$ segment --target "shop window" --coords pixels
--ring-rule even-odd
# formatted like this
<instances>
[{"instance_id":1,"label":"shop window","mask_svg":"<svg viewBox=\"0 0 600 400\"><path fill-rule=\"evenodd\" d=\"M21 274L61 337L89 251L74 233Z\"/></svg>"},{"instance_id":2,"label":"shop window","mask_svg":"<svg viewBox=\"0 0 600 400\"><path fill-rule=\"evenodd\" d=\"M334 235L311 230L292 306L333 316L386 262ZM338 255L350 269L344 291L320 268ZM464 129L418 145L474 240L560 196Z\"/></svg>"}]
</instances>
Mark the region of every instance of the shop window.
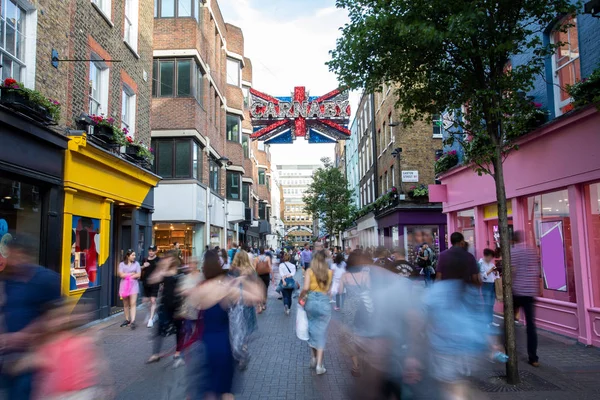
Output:
<instances>
[{"instance_id":1,"label":"shop window","mask_svg":"<svg viewBox=\"0 0 600 400\"><path fill-rule=\"evenodd\" d=\"M543 285L543 297L563 301L576 302L576 294L574 280L574 268L568 190L563 190L530 197L527 199L526 244L535 248L539 251Z\"/></svg>"},{"instance_id":2,"label":"shop window","mask_svg":"<svg viewBox=\"0 0 600 400\"><path fill-rule=\"evenodd\" d=\"M586 203L587 237L588 239L588 246L591 275L591 280L593 287L591 291L593 296L592 302L595 307L600 307L600 218L600 183L586 185L585 191Z\"/></svg>"},{"instance_id":3,"label":"shop window","mask_svg":"<svg viewBox=\"0 0 600 400\"><path fill-rule=\"evenodd\" d=\"M237 172L227 172L226 175L227 188L226 186L227 194L227 198L231 200L240 200L240 189L241 173Z\"/></svg>"},{"instance_id":4,"label":"shop window","mask_svg":"<svg viewBox=\"0 0 600 400\"><path fill-rule=\"evenodd\" d=\"M248 183L243 183L242 186L242 200L247 208L251 207L250 206L249 202L250 196L250 184Z\"/></svg>"},{"instance_id":5,"label":"shop window","mask_svg":"<svg viewBox=\"0 0 600 400\"><path fill-rule=\"evenodd\" d=\"M196 242L194 236L202 235L202 230L196 230L196 226L192 224L180 223L156 223L153 228L154 244L157 246L159 255L162 255L174 249L174 243L178 243L180 252L184 262L188 262L190 256L197 254L194 244Z\"/></svg>"},{"instance_id":6,"label":"shop window","mask_svg":"<svg viewBox=\"0 0 600 400\"><path fill-rule=\"evenodd\" d=\"M258 180L259 185L265 185L266 183L266 173L264 169L260 168L258 171Z\"/></svg>"},{"instance_id":7,"label":"shop window","mask_svg":"<svg viewBox=\"0 0 600 400\"><path fill-rule=\"evenodd\" d=\"M89 68L89 113L98 115L101 114L106 114L108 109L109 74L109 69L107 64L101 61L101 57L92 52Z\"/></svg>"},{"instance_id":8,"label":"shop window","mask_svg":"<svg viewBox=\"0 0 600 400\"><path fill-rule=\"evenodd\" d=\"M247 134L242 134L242 142L243 152L244 158L250 158L250 142L249 135Z\"/></svg>"},{"instance_id":9,"label":"shop window","mask_svg":"<svg viewBox=\"0 0 600 400\"><path fill-rule=\"evenodd\" d=\"M203 103L203 98L204 80L202 71L196 62L191 59L155 59L153 62L153 71L152 94L155 97L195 97L201 105Z\"/></svg>"},{"instance_id":10,"label":"shop window","mask_svg":"<svg viewBox=\"0 0 600 400\"><path fill-rule=\"evenodd\" d=\"M193 17L197 20L199 20L199 11L200 3L196 0L154 0L154 6L155 12L154 14L155 18L174 18L172 17L184 18Z\"/></svg>"},{"instance_id":11,"label":"shop window","mask_svg":"<svg viewBox=\"0 0 600 400\"><path fill-rule=\"evenodd\" d=\"M20 181L15 181L0 177L0 270L3 270L10 255L9 250L4 246L14 237L25 235L31 249L31 256L34 262L38 263L40 254L40 239L42 223L40 189L36 186L31 185Z\"/></svg>"},{"instance_id":12,"label":"shop window","mask_svg":"<svg viewBox=\"0 0 600 400\"><path fill-rule=\"evenodd\" d=\"M236 115L227 114L226 120L226 124L227 140L240 143L241 118Z\"/></svg>"},{"instance_id":13,"label":"shop window","mask_svg":"<svg viewBox=\"0 0 600 400\"><path fill-rule=\"evenodd\" d=\"M241 85L241 61L229 58L227 60L227 84L234 85L240 87Z\"/></svg>"},{"instance_id":14,"label":"shop window","mask_svg":"<svg viewBox=\"0 0 600 400\"><path fill-rule=\"evenodd\" d=\"M100 286L100 278L101 276L99 263L100 239L100 220L91 218L73 215L72 220L72 242L70 277L70 291L79 290L84 290L88 288Z\"/></svg>"},{"instance_id":15,"label":"shop window","mask_svg":"<svg viewBox=\"0 0 600 400\"><path fill-rule=\"evenodd\" d=\"M439 255L440 247L438 227L434 225L431 226L405 226L404 231L405 241L407 246L406 251L408 261L416 265L416 259L420 247L426 242L436 255ZM396 235L398 234L397 227L396 229ZM395 235L393 231L391 235Z\"/></svg>"},{"instance_id":16,"label":"shop window","mask_svg":"<svg viewBox=\"0 0 600 400\"><path fill-rule=\"evenodd\" d=\"M457 231L462 233L465 239L468 244L468 251L475 255L476 244L475 237L475 213L474 209L470 209L457 212Z\"/></svg>"},{"instance_id":17,"label":"shop window","mask_svg":"<svg viewBox=\"0 0 600 400\"><path fill-rule=\"evenodd\" d=\"M210 189L219 194L220 188L220 168L217 162L214 158L210 158L209 163L209 183Z\"/></svg>"},{"instance_id":18,"label":"shop window","mask_svg":"<svg viewBox=\"0 0 600 400\"><path fill-rule=\"evenodd\" d=\"M154 162L156 173L164 179L181 179L192 178L201 181L202 155L201 147L192 139L153 139L152 146L155 150L155 162Z\"/></svg>"},{"instance_id":19,"label":"shop window","mask_svg":"<svg viewBox=\"0 0 600 400\"><path fill-rule=\"evenodd\" d=\"M554 85L554 93L556 109L556 116L561 115L573 109L571 105L572 100L566 90L567 86L575 84L581 80L581 74L578 39L577 16L568 16L559 23L557 28L552 33L551 39L553 43L562 43L553 57ZM563 33L559 27L569 26Z\"/></svg>"},{"instance_id":20,"label":"shop window","mask_svg":"<svg viewBox=\"0 0 600 400\"><path fill-rule=\"evenodd\" d=\"M139 0L125 0L124 30L124 40L131 48L135 52L137 52L138 40L138 26L139 4Z\"/></svg>"}]
</instances>

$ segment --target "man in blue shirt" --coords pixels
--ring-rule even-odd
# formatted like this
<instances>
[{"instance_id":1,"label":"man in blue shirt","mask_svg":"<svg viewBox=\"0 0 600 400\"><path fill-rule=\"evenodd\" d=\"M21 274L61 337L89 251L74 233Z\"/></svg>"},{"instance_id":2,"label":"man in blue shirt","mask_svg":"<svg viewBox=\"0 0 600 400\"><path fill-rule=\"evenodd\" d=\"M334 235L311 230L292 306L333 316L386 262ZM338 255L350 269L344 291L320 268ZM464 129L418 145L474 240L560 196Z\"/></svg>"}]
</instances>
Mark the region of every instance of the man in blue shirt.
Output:
<instances>
[{"instance_id":1,"label":"man in blue shirt","mask_svg":"<svg viewBox=\"0 0 600 400\"><path fill-rule=\"evenodd\" d=\"M310 251L308 243L304 243L304 251L303 249L300 255L301 257L301 262L304 269L306 270L310 265L310 263L312 259L312 252Z\"/></svg>"},{"instance_id":2,"label":"man in blue shirt","mask_svg":"<svg viewBox=\"0 0 600 400\"><path fill-rule=\"evenodd\" d=\"M35 264L31 255L39 253L34 240L29 240L21 236L10 242L4 249L8 264L0 273L0 317L3 322L0 326L0 353L4 359L5 368L10 359L16 356L34 342L37 333L36 320L43 312L47 304L60 298L60 276L54 272ZM27 373L19 376L2 375L3 386L7 387L7 399L31 399L33 373Z\"/></svg>"},{"instance_id":3,"label":"man in blue shirt","mask_svg":"<svg viewBox=\"0 0 600 400\"><path fill-rule=\"evenodd\" d=\"M235 256L238 250L238 246L237 243L232 243L232 247L228 250L228 254L229 262L227 262L231 265Z\"/></svg>"}]
</instances>

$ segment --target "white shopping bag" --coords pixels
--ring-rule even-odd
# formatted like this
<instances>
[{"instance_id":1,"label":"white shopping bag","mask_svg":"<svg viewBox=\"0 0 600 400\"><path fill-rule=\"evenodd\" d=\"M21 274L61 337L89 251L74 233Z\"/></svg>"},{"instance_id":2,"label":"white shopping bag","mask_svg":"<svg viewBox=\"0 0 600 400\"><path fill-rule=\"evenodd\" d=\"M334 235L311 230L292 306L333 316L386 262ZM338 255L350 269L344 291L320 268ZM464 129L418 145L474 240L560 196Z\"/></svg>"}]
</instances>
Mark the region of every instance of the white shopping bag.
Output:
<instances>
[{"instance_id":1,"label":"white shopping bag","mask_svg":"<svg viewBox=\"0 0 600 400\"><path fill-rule=\"evenodd\" d=\"M306 312L302 306L298 305L297 307L296 320L296 333L298 338L303 341L308 341L309 337L308 328L308 320Z\"/></svg>"}]
</instances>

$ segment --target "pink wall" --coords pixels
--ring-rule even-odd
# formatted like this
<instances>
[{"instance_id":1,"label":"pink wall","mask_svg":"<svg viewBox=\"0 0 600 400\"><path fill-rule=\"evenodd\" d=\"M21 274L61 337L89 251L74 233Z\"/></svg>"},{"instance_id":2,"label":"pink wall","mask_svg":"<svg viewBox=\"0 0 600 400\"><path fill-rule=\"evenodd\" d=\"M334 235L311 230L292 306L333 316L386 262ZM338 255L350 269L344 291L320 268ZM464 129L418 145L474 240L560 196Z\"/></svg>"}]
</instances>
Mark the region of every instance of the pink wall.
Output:
<instances>
[{"instance_id":1,"label":"pink wall","mask_svg":"<svg viewBox=\"0 0 600 400\"><path fill-rule=\"evenodd\" d=\"M512 153L504 163L505 181L508 199L555 189L582 182L600 180L600 113L592 107L558 120L523 139L519 150ZM440 179L446 187L447 201L443 203L445 212L460 210L495 202L496 198L493 178L489 175L479 176L470 169L464 167L451 171Z\"/></svg>"}]
</instances>

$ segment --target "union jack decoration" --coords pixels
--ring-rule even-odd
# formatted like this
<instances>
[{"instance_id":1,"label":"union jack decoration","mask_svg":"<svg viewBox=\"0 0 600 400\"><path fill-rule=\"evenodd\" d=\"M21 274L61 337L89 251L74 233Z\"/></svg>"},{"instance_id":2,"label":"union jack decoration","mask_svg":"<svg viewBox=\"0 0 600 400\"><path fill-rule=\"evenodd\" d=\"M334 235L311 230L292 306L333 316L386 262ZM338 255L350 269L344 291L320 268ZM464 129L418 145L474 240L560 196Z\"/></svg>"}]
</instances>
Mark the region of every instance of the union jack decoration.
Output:
<instances>
[{"instance_id":1,"label":"union jack decoration","mask_svg":"<svg viewBox=\"0 0 600 400\"><path fill-rule=\"evenodd\" d=\"M319 97L310 97L307 93L305 87L295 87L291 97L274 97L250 88L251 102L250 112L254 129L251 138L269 143L291 143L298 137L303 137L311 143L328 143L347 139L351 134L347 127L351 113L347 91L337 89Z\"/></svg>"}]
</instances>

